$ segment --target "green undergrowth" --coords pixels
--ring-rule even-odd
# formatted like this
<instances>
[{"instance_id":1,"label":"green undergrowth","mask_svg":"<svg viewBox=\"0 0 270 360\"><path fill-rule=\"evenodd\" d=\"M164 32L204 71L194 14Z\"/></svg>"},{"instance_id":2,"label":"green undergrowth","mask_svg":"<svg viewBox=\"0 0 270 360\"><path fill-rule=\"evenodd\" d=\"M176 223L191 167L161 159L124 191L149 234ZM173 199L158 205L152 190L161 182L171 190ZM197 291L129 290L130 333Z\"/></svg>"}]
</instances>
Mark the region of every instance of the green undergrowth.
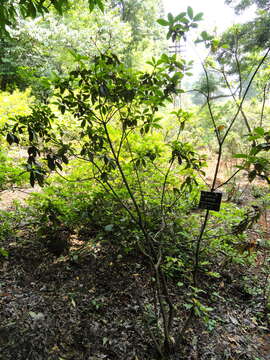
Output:
<instances>
[{"instance_id":1,"label":"green undergrowth","mask_svg":"<svg viewBox=\"0 0 270 360\"><path fill-rule=\"evenodd\" d=\"M22 187L28 184L29 180L29 175L24 171L21 160L17 161L13 158L9 156L4 152L0 150L0 191L8 189L13 186Z\"/></svg>"},{"instance_id":2,"label":"green undergrowth","mask_svg":"<svg viewBox=\"0 0 270 360\"><path fill-rule=\"evenodd\" d=\"M28 200L28 205L25 210L38 227L47 228L52 227L56 229L60 227L66 227L77 233L80 239L84 241L108 242L117 246L127 253L135 249L142 236L135 222L120 203L97 182L93 179L83 181L87 176L85 167L75 166L74 170L64 178L57 175L42 192L32 193ZM197 205L198 199L198 191L177 193L172 185L169 198L166 200L173 205L166 208L166 228L159 239L170 251L171 255L176 251L178 244L182 243L190 244L190 235L185 228L187 221L192 218L189 210ZM150 182L148 173L149 186L145 189L143 207L144 220L150 232L155 235L160 229L162 222L159 199L156 194L159 188L155 187L159 180L157 174ZM115 188L118 195L130 210L134 211L126 190L122 188L121 183L115 182ZM194 219L194 236L198 225L198 220ZM130 173L130 179L134 176Z\"/></svg>"},{"instance_id":3,"label":"green undergrowth","mask_svg":"<svg viewBox=\"0 0 270 360\"><path fill-rule=\"evenodd\" d=\"M84 243L110 243L126 254L138 248L142 235L136 224L123 207L111 194L107 193L101 185L92 179L85 181L87 169L81 167L77 164L73 171L64 178L58 175L51 179L49 184L40 192L32 193L27 201L28 205L24 210L39 234L43 234L53 229L57 231L64 228L77 235ZM163 267L168 275L173 278L182 274L190 279L192 271L195 241L200 228L204 211L198 209L199 192L197 188L190 192L176 193L172 188L170 194L173 207L166 207L166 223L161 235L156 238L162 246L165 255ZM248 229L256 223L248 223L245 229L240 226L251 213L250 207L241 207L237 204L226 202L222 204L220 212L211 212L210 223L203 239L200 262L202 271L215 276L216 260L218 258L231 262L242 264L253 262L255 256L249 253L241 244L248 244ZM159 203L154 195L156 191L149 185L147 201L144 205L144 219L152 234L156 234L160 230L162 222ZM132 206L128 201L128 196L122 188L120 183L118 190L122 199L126 199L128 206L132 211Z\"/></svg>"}]
</instances>

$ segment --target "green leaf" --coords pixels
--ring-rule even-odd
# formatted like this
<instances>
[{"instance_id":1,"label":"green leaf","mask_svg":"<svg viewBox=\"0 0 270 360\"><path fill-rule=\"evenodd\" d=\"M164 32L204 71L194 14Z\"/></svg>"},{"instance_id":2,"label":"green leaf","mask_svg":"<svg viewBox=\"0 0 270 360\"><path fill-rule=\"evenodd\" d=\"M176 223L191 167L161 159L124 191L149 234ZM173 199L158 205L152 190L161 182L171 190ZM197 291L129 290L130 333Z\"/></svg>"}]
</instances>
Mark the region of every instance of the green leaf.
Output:
<instances>
[{"instance_id":1,"label":"green leaf","mask_svg":"<svg viewBox=\"0 0 270 360\"><path fill-rule=\"evenodd\" d=\"M104 5L102 0L96 0L96 2L99 8L103 13L104 11Z\"/></svg>"},{"instance_id":2,"label":"green leaf","mask_svg":"<svg viewBox=\"0 0 270 360\"><path fill-rule=\"evenodd\" d=\"M6 137L6 139L10 146L11 145L13 145L11 144L15 141L14 140L13 134L9 133L8 133Z\"/></svg>"},{"instance_id":3,"label":"green leaf","mask_svg":"<svg viewBox=\"0 0 270 360\"><path fill-rule=\"evenodd\" d=\"M31 171L30 174L30 183L33 188L35 184L35 176L33 171Z\"/></svg>"},{"instance_id":4,"label":"green leaf","mask_svg":"<svg viewBox=\"0 0 270 360\"><path fill-rule=\"evenodd\" d=\"M64 155L62 155L62 159L63 163L68 164L69 162L68 158Z\"/></svg>"},{"instance_id":5,"label":"green leaf","mask_svg":"<svg viewBox=\"0 0 270 360\"><path fill-rule=\"evenodd\" d=\"M164 19L158 19L157 21L160 25L164 26L168 26L169 24L169 22Z\"/></svg>"},{"instance_id":6,"label":"green leaf","mask_svg":"<svg viewBox=\"0 0 270 360\"><path fill-rule=\"evenodd\" d=\"M147 133L149 132L150 128L150 124L146 124L144 127L144 132Z\"/></svg>"},{"instance_id":7,"label":"green leaf","mask_svg":"<svg viewBox=\"0 0 270 360\"><path fill-rule=\"evenodd\" d=\"M188 310L192 308L193 308L193 304L185 303L182 305Z\"/></svg>"},{"instance_id":8,"label":"green leaf","mask_svg":"<svg viewBox=\"0 0 270 360\"><path fill-rule=\"evenodd\" d=\"M187 12L182 12L175 17L175 21L180 21L180 23L183 19L184 17L185 19L186 13Z\"/></svg>"},{"instance_id":9,"label":"green leaf","mask_svg":"<svg viewBox=\"0 0 270 360\"><path fill-rule=\"evenodd\" d=\"M13 134L14 142L17 144L19 144L19 140L17 136Z\"/></svg>"},{"instance_id":10,"label":"green leaf","mask_svg":"<svg viewBox=\"0 0 270 360\"><path fill-rule=\"evenodd\" d=\"M203 40L207 40L208 39L208 35L206 31L203 31L201 34L201 36Z\"/></svg>"},{"instance_id":11,"label":"green leaf","mask_svg":"<svg viewBox=\"0 0 270 360\"><path fill-rule=\"evenodd\" d=\"M33 17L31 18L35 18L37 16L37 12L35 7L32 1L29 1L27 5L28 5L27 11L27 15Z\"/></svg>"},{"instance_id":12,"label":"green leaf","mask_svg":"<svg viewBox=\"0 0 270 360\"><path fill-rule=\"evenodd\" d=\"M1 247L0 248L0 255L2 255L2 256L7 258L9 255L8 251Z\"/></svg>"},{"instance_id":13,"label":"green leaf","mask_svg":"<svg viewBox=\"0 0 270 360\"><path fill-rule=\"evenodd\" d=\"M167 13L169 14L167 15L169 23L172 24L174 23L174 18L172 14L171 13Z\"/></svg>"},{"instance_id":14,"label":"green leaf","mask_svg":"<svg viewBox=\"0 0 270 360\"><path fill-rule=\"evenodd\" d=\"M110 232L113 230L114 225L113 224L109 224L105 226L104 229L105 231Z\"/></svg>"},{"instance_id":15,"label":"green leaf","mask_svg":"<svg viewBox=\"0 0 270 360\"><path fill-rule=\"evenodd\" d=\"M166 36L166 39L169 40L172 34L172 32L173 31L169 30Z\"/></svg>"},{"instance_id":16,"label":"green leaf","mask_svg":"<svg viewBox=\"0 0 270 360\"><path fill-rule=\"evenodd\" d=\"M250 151L250 155L249 153L250 157L251 157L258 154L262 149L258 146L260 145L256 146L253 146L251 150ZM251 160L252 162L252 158L250 158Z\"/></svg>"},{"instance_id":17,"label":"green leaf","mask_svg":"<svg viewBox=\"0 0 270 360\"><path fill-rule=\"evenodd\" d=\"M215 278L220 278L221 277L220 273L216 272L212 272L210 271L206 273L208 275Z\"/></svg>"},{"instance_id":18,"label":"green leaf","mask_svg":"<svg viewBox=\"0 0 270 360\"><path fill-rule=\"evenodd\" d=\"M89 9L91 13L94 9L96 4L96 1L94 0L88 0L89 8Z\"/></svg>"},{"instance_id":19,"label":"green leaf","mask_svg":"<svg viewBox=\"0 0 270 360\"><path fill-rule=\"evenodd\" d=\"M192 19L195 21L201 21L203 18L203 13L201 12L197 14L196 14L194 18Z\"/></svg>"},{"instance_id":20,"label":"green leaf","mask_svg":"<svg viewBox=\"0 0 270 360\"><path fill-rule=\"evenodd\" d=\"M188 5L187 12L187 13L190 19L193 19L193 9L189 6Z\"/></svg>"},{"instance_id":21,"label":"green leaf","mask_svg":"<svg viewBox=\"0 0 270 360\"><path fill-rule=\"evenodd\" d=\"M258 127L254 129L254 132L259 135L262 136L264 136L265 132L263 128L262 127Z\"/></svg>"},{"instance_id":22,"label":"green leaf","mask_svg":"<svg viewBox=\"0 0 270 360\"><path fill-rule=\"evenodd\" d=\"M41 185L41 188L44 184L44 174L42 174L36 173L36 179L40 187Z\"/></svg>"},{"instance_id":23,"label":"green leaf","mask_svg":"<svg viewBox=\"0 0 270 360\"><path fill-rule=\"evenodd\" d=\"M256 170L251 171L248 175L248 178L249 182L252 182L255 178L257 174Z\"/></svg>"},{"instance_id":24,"label":"green leaf","mask_svg":"<svg viewBox=\"0 0 270 360\"><path fill-rule=\"evenodd\" d=\"M248 158L248 155L244 154L235 154L234 153L233 158L246 158L244 159Z\"/></svg>"},{"instance_id":25,"label":"green leaf","mask_svg":"<svg viewBox=\"0 0 270 360\"><path fill-rule=\"evenodd\" d=\"M47 157L47 161L49 169L51 170L55 170L55 162L53 158L49 155Z\"/></svg>"}]
</instances>

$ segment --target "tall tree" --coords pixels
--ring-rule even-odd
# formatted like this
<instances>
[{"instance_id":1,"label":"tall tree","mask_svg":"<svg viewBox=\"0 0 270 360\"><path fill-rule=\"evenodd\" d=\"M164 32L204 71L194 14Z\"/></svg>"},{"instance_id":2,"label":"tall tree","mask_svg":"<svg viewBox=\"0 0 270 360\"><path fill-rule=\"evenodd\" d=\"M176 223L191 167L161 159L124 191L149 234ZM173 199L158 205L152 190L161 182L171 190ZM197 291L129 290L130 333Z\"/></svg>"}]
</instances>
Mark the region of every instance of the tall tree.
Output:
<instances>
[{"instance_id":1,"label":"tall tree","mask_svg":"<svg viewBox=\"0 0 270 360\"><path fill-rule=\"evenodd\" d=\"M254 19L243 24L238 26L238 36L242 43L244 52L247 52L255 50L260 50L268 48L270 44L270 1L268 0L229 0L224 1L230 5L234 6L235 12L238 14L242 12L251 6L256 5L258 10Z\"/></svg>"},{"instance_id":2,"label":"tall tree","mask_svg":"<svg viewBox=\"0 0 270 360\"><path fill-rule=\"evenodd\" d=\"M89 13L88 4L85 0L79 0L69 5L68 9L61 15L55 12L51 12L35 19L29 19L17 18L17 26L9 30L9 34L2 33L2 37L5 41L0 52L0 79L2 83L2 89L18 86L23 89L27 84L33 87L38 94L45 91L42 87L43 82L42 78L54 73L58 74L65 73L80 62L88 62L87 57L90 58L108 50L112 51L127 64L131 65L143 61L144 55L158 53L161 47L162 34L159 26L155 21L159 16L159 4L152 0L130 2L128 15L123 16L123 9L114 2L108 4L103 13L97 9ZM140 23L139 28L136 24Z\"/></svg>"},{"instance_id":3,"label":"tall tree","mask_svg":"<svg viewBox=\"0 0 270 360\"><path fill-rule=\"evenodd\" d=\"M268 0L225 0L225 3L234 7L237 14L243 11L253 5L256 5L259 9L268 10L270 9L270 1Z\"/></svg>"},{"instance_id":4,"label":"tall tree","mask_svg":"<svg viewBox=\"0 0 270 360\"><path fill-rule=\"evenodd\" d=\"M111 0L111 6L119 10L122 21L130 25L131 26L132 40L128 48L127 54L133 54L133 56L128 56L127 61L128 65L133 66L134 62L138 62L144 58L144 53L147 49L153 55L159 55L160 48L164 47L164 37L160 28L156 21L158 19L164 16L164 9L162 0Z\"/></svg>"}]
</instances>

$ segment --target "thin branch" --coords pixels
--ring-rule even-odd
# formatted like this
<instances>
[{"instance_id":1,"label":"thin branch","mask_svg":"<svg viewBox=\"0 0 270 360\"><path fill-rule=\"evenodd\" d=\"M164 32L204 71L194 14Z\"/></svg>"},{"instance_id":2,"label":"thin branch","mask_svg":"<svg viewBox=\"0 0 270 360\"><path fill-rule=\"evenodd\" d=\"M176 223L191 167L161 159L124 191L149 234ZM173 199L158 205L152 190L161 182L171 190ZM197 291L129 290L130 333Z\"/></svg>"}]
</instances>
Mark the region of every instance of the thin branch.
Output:
<instances>
[{"instance_id":1,"label":"thin branch","mask_svg":"<svg viewBox=\"0 0 270 360\"><path fill-rule=\"evenodd\" d=\"M215 191L220 188L222 187L231 181L242 169L239 169L233 173L228 179L221 184L215 188L214 189L213 191Z\"/></svg>"},{"instance_id":2,"label":"thin branch","mask_svg":"<svg viewBox=\"0 0 270 360\"><path fill-rule=\"evenodd\" d=\"M238 73L239 85L239 98L241 97L243 85L242 87L242 78L241 69L238 57L238 39L236 35L235 41L235 45L236 49L235 48L234 55L235 59Z\"/></svg>"},{"instance_id":3,"label":"thin branch","mask_svg":"<svg viewBox=\"0 0 270 360\"><path fill-rule=\"evenodd\" d=\"M221 144L220 134L217 127L214 115L212 111L212 109L210 99L209 83L209 79L207 70L204 64L202 64L203 68L206 78L207 84L207 88L208 92L206 98L208 108L212 123L213 123L214 128L216 137L219 145Z\"/></svg>"},{"instance_id":4,"label":"thin branch","mask_svg":"<svg viewBox=\"0 0 270 360\"><path fill-rule=\"evenodd\" d=\"M107 181L105 182L108 187L109 187L110 191L107 188L104 184L104 182L100 180L100 179L96 177L95 180L99 182L105 190L109 193L111 192L116 200L120 203L120 204L128 213L134 222L138 224L139 226L139 222L131 211L125 204L118 195L111 184ZM102 173L102 169L93 161L91 161L91 162L98 171L100 175Z\"/></svg>"},{"instance_id":5,"label":"thin branch","mask_svg":"<svg viewBox=\"0 0 270 360\"><path fill-rule=\"evenodd\" d=\"M146 241L149 245L154 261L155 263L157 260L157 255L153 244L152 241L147 232L144 225L141 212L134 195L127 180L126 176L123 170L116 153L110 136L108 130L106 122L104 122L103 125L107 139L109 146L117 166L126 189L127 189L128 193L133 204L138 218L137 218L136 222L141 230Z\"/></svg>"},{"instance_id":6,"label":"thin branch","mask_svg":"<svg viewBox=\"0 0 270 360\"><path fill-rule=\"evenodd\" d=\"M55 171L61 178L62 178L66 181L68 182L75 183L80 183L93 180L96 180L96 177L90 177L82 179L71 180L66 177L60 173L56 168Z\"/></svg>"},{"instance_id":7,"label":"thin branch","mask_svg":"<svg viewBox=\"0 0 270 360\"><path fill-rule=\"evenodd\" d=\"M195 288L197 284L198 271L199 267L199 259L201 243L202 239L207 223L209 215L209 210L207 210L205 216L203 224L202 224L199 236L197 240L196 248L195 253L195 262L193 272L193 284Z\"/></svg>"},{"instance_id":8,"label":"thin branch","mask_svg":"<svg viewBox=\"0 0 270 360\"><path fill-rule=\"evenodd\" d=\"M252 75L247 86L236 113L232 120L223 137L221 140L221 144L223 144L226 139L240 112L242 108L242 106L244 102L251 85L254 79L260 68L266 59L269 54L270 50L270 48L268 48L265 54L260 61Z\"/></svg>"},{"instance_id":9,"label":"thin branch","mask_svg":"<svg viewBox=\"0 0 270 360\"><path fill-rule=\"evenodd\" d=\"M209 95L209 99L210 101L219 99L220 98L224 98L231 97L231 94L227 95L229 94L218 94L220 95L210 96ZM190 89L192 90L187 90L186 93L191 92L197 92L204 96L206 98L207 98L207 94L206 94L202 91L198 89ZM207 105L207 102L205 102L205 104L203 106Z\"/></svg>"},{"instance_id":10,"label":"thin branch","mask_svg":"<svg viewBox=\"0 0 270 360\"><path fill-rule=\"evenodd\" d=\"M260 123L260 127L262 126L264 114L265 105L266 101L266 97L267 87L269 87L269 84L265 84L263 91L263 100L261 112Z\"/></svg>"},{"instance_id":11,"label":"thin branch","mask_svg":"<svg viewBox=\"0 0 270 360\"><path fill-rule=\"evenodd\" d=\"M154 265L155 275L157 283L157 293L161 311L163 321L163 325L164 331L165 341L168 341L169 339L169 335L168 320L165 307L164 308L164 303L162 297L161 291L160 276L160 265L162 258L160 253L159 255L156 264Z\"/></svg>"},{"instance_id":12,"label":"thin branch","mask_svg":"<svg viewBox=\"0 0 270 360\"><path fill-rule=\"evenodd\" d=\"M232 97L237 107L238 109L239 107L239 106L236 98L234 93L233 93L230 85L226 75L224 71L223 73L222 73L227 86L230 91ZM243 116L244 121L249 133L253 132L252 131L250 126L246 115L243 110L242 106L240 110L241 111L241 115Z\"/></svg>"},{"instance_id":13,"label":"thin branch","mask_svg":"<svg viewBox=\"0 0 270 360\"><path fill-rule=\"evenodd\" d=\"M165 192L168 178L169 174L170 174L173 163L173 161L172 159L169 163L169 165L165 174L163 183L162 188L162 192L160 206L162 215L162 219L164 225L166 222L165 223L164 204ZM176 138L176 141L178 141L180 136L181 130L181 126L179 126ZM178 119L179 121L179 118Z\"/></svg>"},{"instance_id":14,"label":"thin branch","mask_svg":"<svg viewBox=\"0 0 270 360\"><path fill-rule=\"evenodd\" d=\"M130 144L127 137L126 141L127 143L127 144L131 159L132 165L133 163L133 169L135 172L139 189L140 194L143 208L144 211L145 209L145 200L143 191L141 181L136 164L135 164L133 155Z\"/></svg>"}]
</instances>

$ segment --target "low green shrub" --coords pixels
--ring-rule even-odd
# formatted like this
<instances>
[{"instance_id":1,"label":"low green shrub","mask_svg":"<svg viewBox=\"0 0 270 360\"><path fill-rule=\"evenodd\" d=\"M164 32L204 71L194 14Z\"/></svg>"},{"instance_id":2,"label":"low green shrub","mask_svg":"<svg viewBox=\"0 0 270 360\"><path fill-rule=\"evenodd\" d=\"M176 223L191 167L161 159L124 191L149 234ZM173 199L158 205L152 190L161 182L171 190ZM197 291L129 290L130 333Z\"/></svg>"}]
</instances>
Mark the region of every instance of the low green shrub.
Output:
<instances>
[{"instance_id":1,"label":"low green shrub","mask_svg":"<svg viewBox=\"0 0 270 360\"><path fill-rule=\"evenodd\" d=\"M0 191L8 189L10 186L15 185L19 187L21 187L29 183L29 175L24 171L22 166L16 164L15 160L9 157L8 157L6 153L0 150Z\"/></svg>"}]
</instances>

